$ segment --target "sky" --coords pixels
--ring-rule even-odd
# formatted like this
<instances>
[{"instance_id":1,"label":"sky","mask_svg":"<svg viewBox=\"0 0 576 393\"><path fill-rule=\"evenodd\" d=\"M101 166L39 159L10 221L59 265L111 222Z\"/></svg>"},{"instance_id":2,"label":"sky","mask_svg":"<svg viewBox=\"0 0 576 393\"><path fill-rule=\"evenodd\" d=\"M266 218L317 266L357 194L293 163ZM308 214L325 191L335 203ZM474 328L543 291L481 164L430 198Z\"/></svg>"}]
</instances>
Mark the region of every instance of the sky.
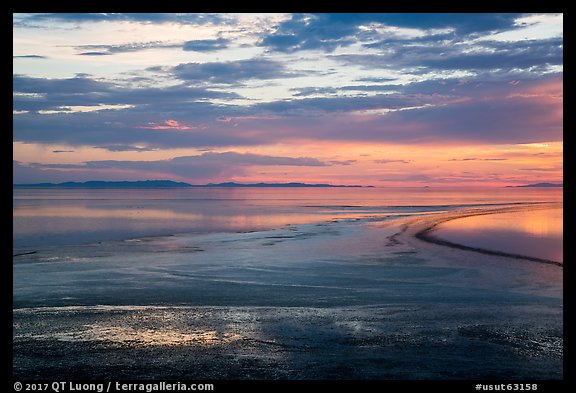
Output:
<instances>
[{"instance_id":1,"label":"sky","mask_svg":"<svg viewBox=\"0 0 576 393\"><path fill-rule=\"evenodd\" d=\"M13 15L13 183L25 183L104 180L110 181L166 179L197 184L227 182L299 182L388 187L411 186L498 186L563 181L563 14L438 14L434 13L386 14L153 14L37 13Z\"/></svg>"}]
</instances>

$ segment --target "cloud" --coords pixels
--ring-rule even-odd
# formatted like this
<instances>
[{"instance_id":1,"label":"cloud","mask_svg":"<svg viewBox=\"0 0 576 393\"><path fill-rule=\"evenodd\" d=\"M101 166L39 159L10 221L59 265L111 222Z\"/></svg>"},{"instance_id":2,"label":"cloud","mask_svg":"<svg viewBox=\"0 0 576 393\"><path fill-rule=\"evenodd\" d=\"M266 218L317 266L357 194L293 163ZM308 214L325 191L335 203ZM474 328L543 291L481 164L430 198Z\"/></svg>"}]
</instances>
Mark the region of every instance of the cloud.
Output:
<instances>
[{"instance_id":1,"label":"cloud","mask_svg":"<svg viewBox=\"0 0 576 393\"><path fill-rule=\"evenodd\" d=\"M293 94L294 97L304 97L314 95L319 95L336 94L339 92L355 91L360 92L387 92L394 91L394 87L387 85L344 85L346 86L330 87L309 87L293 88L289 89L298 93Z\"/></svg>"},{"instance_id":2,"label":"cloud","mask_svg":"<svg viewBox=\"0 0 576 393\"><path fill-rule=\"evenodd\" d=\"M13 184L25 184L47 182L83 181L85 181L86 177L84 173L78 172L55 170L44 168L22 163L13 159Z\"/></svg>"},{"instance_id":3,"label":"cloud","mask_svg":"<svg viewBox=\"0 0 576 393\"><path fill-rule=\"evenodd\" d=\"M79 94L80 93L101 92L113 87L113 84L106 82L101 82L85 77L79 77L62 79L36 78L17 74L13 76L13 91L25 93L46 93L51 92Z\"/></svg>"},{"instance_id":4,"label":"cloud","mask_svg":"<svg viewBox=\"0 0 576 393\"><path fill-rule=\"evenodd\" d=\"M357 160L353 160L353 159L351 160L333 160L329 161L329 164L332 165L342 165L346 166L351 165L357 162Z\"/></svg>"},{"instance_id":5,"label":"cloud","mask_svg":"<svg viewBox=\"0 0 576 393\"><path fill-rule=\"evenodd\" d=\"M107 105L117 105L162 106L183 105L200 100L219 98L224 99L230 99L241 98L235 93L212 90L207 88L182 85L172 86L168 88L140 87L127 87L115 83L100 81L84 76L63 79L51 78L38 78L21 75L13 75L13 92L16 93L13 99L13 110L35 111L44 110L56 110L65 107Z\"/></svg>"},{"instance_id":6,"label":"cloud","mask_svg":"<svg viewBox=\"0 0 576 393\"><path fill-rule=\"evenodd\" d=\"M562 140L563 126L562 79L554 78L531 81L514 86L504 82L480 86L476 83L466 83L458 86L458 90L449 95L442 94L446 86L436 83L440 92L432 91L428 94L395 94L361 97L311 98L258 105L272 113L291 117L294 128L299 128L318 139L389 142L409 144L442 143L527 143ZM308 122L301 121L305 116Z\"/></svg>"},{"instance_id":7,"label":"cloud","mask_svg":"<svg viewBox=\"0 0 576 393\"><path fill-rule=\"evenodd\" d=\"M144 128L163 114L128 110L127 113L116 114L111 112L126 112L126 111L102 111L98 112L45 115L37 115L30 113L15 116L13 140L26 143L65 144L71 146L98 146L113 151L125 150L127 146L136 146L140 150L144 149L148 150L193 147L244 146L261 144L263 139L240 132L234 132L233 127L213 125L210 130L190 130L166 129L158 130ZM202 113L203 104L195 108L194 112ZM207 106L205 112L211 112L210 106Z\"/></svg>"},{"instance_id":8,"label":"cloud","mask_svg":"<svg viewBox=\"0 0 576 393\"><path fill-rule=\"evenodd\" d=\"M229 40L219 37L221 38L216 39L198 40L194 40L188 41L183 44L182 49L186 51L209 52L218 50L225 49L229 46Z\"/></svg>"},{"instance_id":9,"label":"cloud","mask_svg":"<svg viewBox=\"0 0 576 393\"><path fill-rule=\"evenodd\" d=\"M289 90L297 92L292 95L295 97L304 97L314 95L319 95L334 94L338 92L341 88L331 87L301 87L297 88L292 88Z\"/></svg>"},{"instance_id":10,"label":"cloud","mask_svg":"<svg viewBox=\"0 0 576 393\"><path fill-rule=\"evenodd\" d=\"M28 55L13 55L13 59L47 59L48 57L40 55L30 54Z\"/></svg>"},{"instance_id":11,"label":"cloud","mask_svg":"<svg viewBox=\"0 0 576 393\"><path fill-rule=\"evenodd\" d=\"M75 150L52 150L52 153L71 153L75 152Z\"/></svg>"},{"instance_id":12,"label":"cloud","mask_svg":"<svg viewBox=\"0 0 576 393\"><path fill-rule=\"evenodd\" d=\"M143 161L127 161L111 160L89 161L79 164L45 164L33 163L26 165L19 163L15 164L20 172L24 170L33 171L43 171L53 175L55 171L58 175L69 171L73 173L80 171L85 175L99 174L101 179L103 173L110 172L110 176L117 178L117 173L129 174L132 178L137 177L145 178L152 173L170 178L175 177L192 181L203 181L218 178L228 178L244 174L250 166L283 166L312 167L333 165L308 157L290 157L272 156L247 153L225 152L221 153L207 152L196 156L182 156L165 160Z\"/></svg>"},{"instance_id":13,"label":"cloud","mask_svg":"<svg viewBox=\"0 0 576 393\"><path fill-rule=\"evenodd\" d=\"M259 44L275 51L286 52L293 52L298 50L315 49L321 49L327 51L332 51L339 46L348 46L357 40L347 37L352 37L357 30L357 25L340 20L335 14L294 14L290 19L280 23L275 31L271 34L264 36Z\"/></svg>"},{"instance_id":14,"label":"cloud","mask_svg":"<svg viewBox=\"0 0 576 393\"><path fill-rule=\"evenodd\" d=\"M249 80L265 80L281 78L291 78L303 75L302 74L287 71L284 63L278 61L262 58L254 58L245 60L222 62L194 63L186 63L175 66L170 71L178 79L190 82L228 84L235 84L240 81Z\"/></svg>"},{"instance_id":15,"label":"cloud","mask_svg":"<svg viewBox=\"0 0 576 393\"><path fill-rule=\"evenodd\" d=\"M176 120L168 119L161 123L150 122L145 126L140 126L140 128L158 130L186 131L202 129L206 129L206 126L194 126L186 123L182 123Z\"/></svg>"},{"instance_id":16,"label":"cloud","mask_svg":"<svg viewBox=\"0 0 576 393\"><path fill-rule=\"evenodd\" d=\"M406 160L382 159L377 159L379 160L374 160L375 163L379 164L398 163L408 164L410 162Z\"/></svg>"},{"instance_id":17,"label":"cloud","mask_svg":"<svg viewBox=\"0 0 576 393\"><path fill-rule=\"evenodd\" d=\"M355 79L355 81L362 82L385 83L383 82L393 82L397 80L394 78L374 77L362 77L360 78Z\"/></svg>"},{"instance_id":18,"label":"cloud","mask_svg":"<svg viewBox=\"0 0 576 393\"><path fill-rule=\"evenodd\" d=\"M391 13L389 14L378 14L374 19L378 22L394 26L412 28L425 29L437 29L450 27L454 29L456 33L461 34L481 33L519 28L516 24L516 20L522 16L522 14L514 13Z\"/></svg>"},{"instance_id":19,"label":"cloud","mask_svg":"<svg viewBox=\"0 0 576 393\"><path fill-rule=\"evenodd\" d=\"M451 35L468 35L520 28L515 21L522 15L513 13L499 14L473 14L469 13L463 14L420 13L398 14L391 13L381 14L376 13L334 14L326 13L324 14L293 14L291 18L278 24L273 32L262 37L260 44L274 51L290 53L301 50L319 49L330 53L340 46L348 46L362 39L373 39L382 35L375 32L374 25L381 27L404 28L418 29L426 35L439 34L432 31L442 29L451 31ZM388 29L388 36L392 35Z\"/></svg>"},{"instance_id":20,"label":"cloud","mask_svg":"<svg viewBox=\"0 0 576 393\"><path fill-rule=\"evenodd\" d=\"M91 44L74 46L73 48L82 52L77 55L97 56L102 55L111 55L121 53L126 53L135 52L152 49L169 49L180 48L185 51L210 52L228 48L230 44L230 40L221 37L216 39L195 40L191 40L179 43L174 43L158 41L138 42L134 42L122 44L109 45L103 44Z\"/></svg>"},{"instance_id":21,"label":"cloud","mask_svg":"<svg viewBox=\"0 0 576 393\"><path fill-rule=\"evenodd\" d=\"M108 145L94 146L94 148L104 149L112 152L116 152L133 151L138 152L155 151L159 149L155 148L150 148L138 146L129 145L115 144L111 144L113 145Z\"/></svg>"},{"instance_id":22,"label":"cloud","mask_svg":"<svg viewBox=\"0 0 576 393\"><path fill-rule=\"evenodd\" d=\"M207 152L209 153L204 153L200 156L192 156L196 159L195 157L199 157L208 162L220 162L224 161L228 164L243 165L261 165L284 166L326 166L329 165L314 158L302 157L298 158L271 156L247 153L241 153L229 152L219 153Z\"/></svg>"},{"instance_id":23,"label":"cloud","mask_svg":"<svg viewBox=\"0 0 576 393\"><path fill-rule=\"evenodd\" d=\"M212 89L182 85L163 88L133 88L83 77L64 79L50 79L14 76L13 110L24 111L13 117L13 140L28 143L60 143L72 146L135 146L148 149L166 148L251 146L305 139L417 144L436 143L531 143L563 140L563 83L560 75L546 78L523 80L518 84L511 84L507 81L449 80L418 82L402 86L390 86L398 93L358 96L308 97L235 105L236 94ZM115 109L81 112L72 109L78 106L129 105ZM212 99L227 99L226 105L211 102ZM51 115L39 113L48 110L62 111Z\"/></svg>"},{"instance_id":24,"label":"cloud","mask_svg":"<svg viewBox=\"0 0 576 393\"><path fill-rule=\"evenodd\" d=\"M405 94L381 94L372 96L352 96L318 97L289 100L285 100L256 104L254 107L270 113L286 115L324 113L353 112L373 110L397 110L429 104L435 103L439 104L450 99L450 97L437 95Z\"/></svg>"},{"instance_id":25,"label":"cloud","mask_svg":"<svg viewBox=\"0 0 576 393\"><path fill-rule=\"evenodd\" d=\"M419 43L418 39L406 41L402 40L386 40L365 46L380 49L380 54L358 54L330 55L331 59L339 61L348 66L359 66L365 69L393 69L398 68L409 69L418 74L439 71L462 70L477 73L498 73L506 75L512 72L519 74L521 70L528 74L542 74L550 66L559 66L563 64L563 41L561 37L542 40L527 40L515 42L483 41L470 45L455 40L450 46L443 43Z\"/></svg>"},{"instance_id":26,"label":"cloud","mask_svg":"<svg viewBox=\"0 0 576 393\"><path fill-rule=\"evenodd\" d=\"M381 179L377 181L382 182L424 182L424 183L428 182L432 182L436 180L436 178L432 176L425 174L388 174L386 179Z\"/></svg>"},{"instance_id":27,"label":"cloud","mask_svg":"<svg viewBox=\"0 0 576 393\"><path fill-rule=\"evenodd\" d=\"M451 159L447 160L450 161L505 161L509 159L507 158L476 158L471 157L471 158Z\"/></svg>"},{"instance_id":28,"label":"cloud","mask_svg":"<svg viewBox=\"0 0 576 393\"><path fill-rule=\"evenodd\" d=\"M82 164L41 164L35 163L30 165L35 167L51 169L57 169L61 168L70 169L95 169L114 168L123 169L156 170L161 169L170 171L171 170L177 171L181 169L185 170L189 166L211 164L215 166L297 166L326 166L330 165L314 158L304 157L292 158L294 157L286 157L262 155L249 153L225 152L220 153L212 152L207 152L196 156L181 156L166 160L144 161L125 161L111 160L89 161Z\"/></svg>"},{"instance_id":29,"label":"cloud","mask_svg":"<svg viewBox=\"0 0 576 393\"><path fill-rule=\"evenodd\" d=\"M74 46L74 49L88 52L82 52L77 55L99 56L100 55L110 55L120 53L125 53L134 52L151 49L169 49L181 47L181 44L167 43L159 41L151 41L147 42L136 42L121 44L111 45L95 44Z\"/></svg>"},{"instance_id":30,"label":"cloud","mask_svg":"<svg viewBox=\"0 0 576 393\"><path fill-rule=\"evenodd\" d=\"M199 24L197 25L208 24L219 24L229 22L232 17L228 15L220 14L194 14L190 13L186 14L178 13L35 13L31 14L21 14L18 23L51 22L55 21L58 22L81 23L92 22L127 22L150 23Z\"/></svg>"},{"instance_id":31,"label":"cloud","mask_svg":"<svg viewBox=\"0 0 576 393\"><path fill-rule=\"evenodd\" d=\"M78 55L83 56L107 56L113 54L108 52L102 52L92 51L90 52L86 52L78 53Z\"/></svg>"},{"instance_id":32,"label":"cloud","mask_svg":"<svg viewBox=\"0 0 576 393\"><path fill-rule=\"evenodd\" d=\"M541 167L543 168L520 168L517 170L526 171L547 172L561 172L562 170L562 168L547 168Z\"/></svg>"},{"instance_id":33,"label":"cloud","mask_svg":"<svg viewBox=\"0 0 576 393\"><path fill-rule=\"evenodd\" d=\"M550 140L554 141L563 140L563 129L561 111L561 102L551 104L539 99L515 99L500 97L493 97L489 99L473 99L447 106L427 108L406 112L398 112L393 114L395 120L388 125L397 124L406 130L404 141L409 140L409 135L413 134L415 141L433 140L438 142L442 140L456 142L525 143Z\"/></svg>"}]
</instances>

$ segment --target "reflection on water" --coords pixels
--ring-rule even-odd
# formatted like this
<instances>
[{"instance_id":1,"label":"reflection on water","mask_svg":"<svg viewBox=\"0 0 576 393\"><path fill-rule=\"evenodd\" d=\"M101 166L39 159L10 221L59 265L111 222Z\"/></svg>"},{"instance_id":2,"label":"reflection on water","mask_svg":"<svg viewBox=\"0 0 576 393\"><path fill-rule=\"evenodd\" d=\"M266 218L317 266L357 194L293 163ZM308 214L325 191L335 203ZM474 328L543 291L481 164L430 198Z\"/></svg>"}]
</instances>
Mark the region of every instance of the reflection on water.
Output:
<instances>
[{"instance_id":1,"label":"reflection on water","mask_svg":"<svg viewBox=\"0 0 576 393\"><path fill-rule=\"evenodd\" d=\"M177 233L233 232L271 229L293 223L306 223L318 221L322 218L313 209L294 206L288 201L279 201L244 199L222 199L219 191L213 194L214 199L205 199L209 195L203 194L204 198L183 199L181 193L173 193L169 189L160 194L158 190L142 190L139 197L128 190L129 199L121 199L115 190L109 190L109 194L97 189L100 199L95 199L84 191L77 193L72 190L61 190L60 199L54 191L47 195L41 190L27 190L23 193L16 189L13 211L13 246L35 246L73 244L147 236L167 235ZM39 191L36 200L30 197Z\"/></svg>"},{"instance_id":2,"label":"reflection on water","mask_svg":"<svg viewBox=\"0 0 576 393\"><path fill-rule=\"evenodd\" d=\"M563 208L558 208L472 216L449 221L438 226L435 235L449 241L467 246L545 259L559 262L563 262Z\"/></svg>"},{"instance_id":3,"label":"reflection on water","mask_svg":"<svg viewBox=\"0 0 576 393\"><path fill-rule=\"evenodd\" d=\"M110 326L95 324L85 326L87 330L49 333L45 334L24 335L18 336L15 338L50 339L56 339L60 341L78 342L79 341L99 341L107 343L114 346L135 346L140 347L163 346L203 346L224 345L242 339L241 335L235 333L225 332L219 332L215 330L196 330L184 331L169 327L163 328L153 328L122 326Z\"/></svg>"},{"instance_id":4,"label":"reflection on water","mask_svg":"<svg viewBox=\"0 0 576 393\"><path fill-rule=\"evenodd\" d=\"M207 346L227 344L242 338L239 334L231 333L218 332L214 330L200 330L182 331L170 328L140 328L116 326L111 326L91 325L87 331L83 332L82 339L89 341L104 341L119 345L132 344L138 346L182 346L186 345Z\"/></svg>"},{"instance_id":5,"label":"reflection on water","mask_svg":"<svg viewBox=\"0 0 576 393\"><path fill-rule=\"evenodd\" d=\"M556 189L503 188L499 189L415 188L201 188L179 189L21 189L13 189L13 247L32 247L50 245L81 244L90 242L189 232L194 233L247 231L274 229L289 224L301 224L325 221L335 218L347 218L403 214L424 211L431 206L439 208L467 204L486 204L520 202L562 201L562 190Z\"/></svg>"},{"instance_id":6,"label":"reflection on water","mask_svg":"<svg viewBox=\"0 0 576 393\"><path fill-rule=\"evenodd\" d=\"M50 206L42 206L36 209L29 209L29 207L19 207L15 209L13 213L14 217L22 218L27 217L60 217L67 218L82 217L87 219L100 218L118 218L131 219L137 217L144 219L162 219L166 220L173 219L180 219L195 220L199 218L200 214L182 213L178 213L173 210L137 207L127 208L111 206L107 208L103 207L52 205Z\"/></svg>"},{"instance_id":7,"label":"reflection on water","mask_svg":"<svg viewBox=\"0 0 576 393\"><path fill-rule=\"evenodd\" d=\"M164 307L146 306L130 306L90 306L46 307L23 309L19 309L18 313L33 314L39 313L44 317L58 315L62 316L67 322L74 321L78 314L85 315L99 315L103 313L109 317L94 323L81 323L81 329L62 329L58 322L51 325L54 329L39 333L32 333L16 334L15 339L54 340L72 342L94 341L103 343L107 345L124 347L185 346L205 346L226 345L245 338L234 330L220 324L216 326L193 326L196 319L192 313L191 319L183 320L181 313ZM126 315L112 323L112 315Z\"/></svg>"}]
</instances>

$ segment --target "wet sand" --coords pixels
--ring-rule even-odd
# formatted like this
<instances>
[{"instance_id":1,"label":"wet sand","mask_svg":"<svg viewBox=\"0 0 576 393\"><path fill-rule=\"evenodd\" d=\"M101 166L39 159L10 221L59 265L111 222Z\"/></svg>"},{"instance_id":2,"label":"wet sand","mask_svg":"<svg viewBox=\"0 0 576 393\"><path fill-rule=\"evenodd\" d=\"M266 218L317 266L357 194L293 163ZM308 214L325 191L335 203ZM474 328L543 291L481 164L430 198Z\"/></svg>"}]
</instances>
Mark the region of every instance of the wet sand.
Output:
<instances>
[{"instance_id":1,"label":"wet sand","mask_svg":"<svg viewBox=\"0 0 576 393\"><path fill-rule=\"evenodd\" d=\"M317 225L292 226L278 230L220 236L176 236L45 250L19 257L14 265L13 376L22 379L277 379L464 380L542 380L563 378L562 267L516 257L488 254L434 243L419 235L446 219L494 209L541 208L537 204L478 208L387 220L348 220Z\"/></svg>"}]
</instances>

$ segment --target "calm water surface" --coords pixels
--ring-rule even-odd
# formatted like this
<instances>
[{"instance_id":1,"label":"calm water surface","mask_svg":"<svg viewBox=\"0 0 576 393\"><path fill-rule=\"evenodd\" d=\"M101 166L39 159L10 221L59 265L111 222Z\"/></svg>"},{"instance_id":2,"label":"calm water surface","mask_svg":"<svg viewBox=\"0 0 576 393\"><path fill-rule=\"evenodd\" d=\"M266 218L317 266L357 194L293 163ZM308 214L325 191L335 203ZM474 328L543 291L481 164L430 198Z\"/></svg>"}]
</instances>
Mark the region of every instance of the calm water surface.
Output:
<instances>
[{"instance_id":1,"label":"calm water surface","mask_svg":"<svg viewBox=\"0 0 576 393\"><path fill-rule=\"evenodd\" d=\"M495 189L431 188L201 188L179 189L33 189L13 189L13 244L14 248L72 244L189 232L196 233L249 231L271 229L287 225L320 222L341 218L374 217L453 209L457 206L508 203L562 201L562 189L499 188ZM541 222L542 217L527 217L517 227L529 226L531 221Z\"/></svg>"},{"instance_id":2,"label":"calm water surface","mask_svg":"<svg viewBox=\"0 0 576 393\"><path fill-rule=\"evenodd\" d=\"M467 217L449 221L438 226L435 234L439 237L462 245L522 255L526 255L559 262L563 262L563 209L559 208L484 215Z\"/></svg>"}]
</instances>

